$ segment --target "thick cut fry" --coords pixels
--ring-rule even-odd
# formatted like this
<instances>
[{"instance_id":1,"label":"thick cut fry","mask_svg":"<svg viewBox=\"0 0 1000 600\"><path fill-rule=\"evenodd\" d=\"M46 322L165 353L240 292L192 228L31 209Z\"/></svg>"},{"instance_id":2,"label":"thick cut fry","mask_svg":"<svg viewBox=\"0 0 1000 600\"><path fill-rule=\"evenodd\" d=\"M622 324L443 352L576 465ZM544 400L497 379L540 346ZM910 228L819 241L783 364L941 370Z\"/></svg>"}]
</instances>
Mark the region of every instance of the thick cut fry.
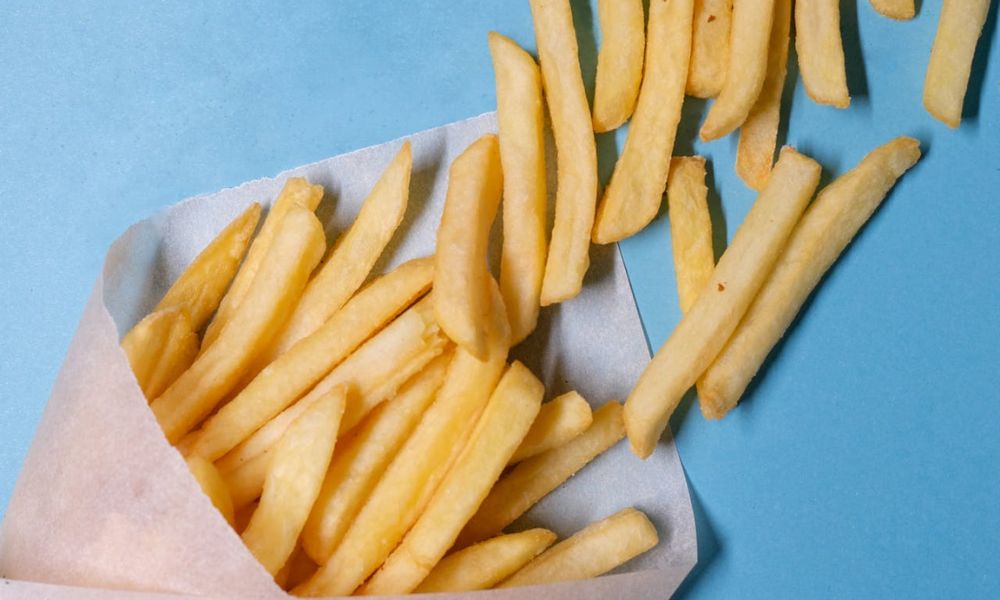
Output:
<instances>
[{"instance_id":1,"label":"thick cut fry","mask_svg":"<svg viewBox=\"0 0 1000 600\"><path fill-rule=\"evenodd\" d=\"M597 196L597 156L590 112L581 74L576 37L569 0L530 0L541 67L544 91L550 114L557 153L557 185L554 222L540 297L541 306L545 306L571 299L580 292L585 274L589 267L589 249Z\"/></svg>"},{"instance_id":2,"label":"thick cut fry","mask_svg":"<svg viewBox=\"0 0 1000 600\"><path fill-rule=\"evenodd\" d=\"M411 143L406 141L373 188L352 225L336 242L326 261L310 281L285 329L278 338L269 357L272 360L303 338L311 334L342 307L363 284L402 220L407 207L412 163Z\"/></svg>"},{"instance_id":3,"label":"thick cut fry","mask_svg":"<svg viewBox=\"0 0 1000 600\"><path fill-rule=\"evenodd\" d=\"M504 588L545 584L593 578L606 573L654 547L658 542L658 535L654 526L643 513L633 508L627 508L603 520L590 525L572 536L550 548L504 582L499 587Z\"/></svg>"},{"instance_id":4,"label":"thick cut fry","mask_svg":"<svg viewBox=\"0 0 1000 600\"><path fill-rule=\"evenodd\" d=\"M734 0L733 7L727 73L724 84L701 129L700 136L703 141L710 141L728 135L744 122L757 99L763 86L767 70L769 40L773 16L774 0Z\"/></svg>"},{"instance_id":5,"label":"thick cut fry","mask_svg":"<svg viewBox=\"0 0 1000 600\"><path fill-rule=\"evenodd\" d=\"M729 55L729 40L732 17L732 0L695 0L690 65L687 81L686 93L691 96L702 98L712 98L719 94L726 78Z\"/></svg>"},{"instance_id":6,"label":"thick cut fry","mask_svg":"<svg viewBox=\"0 0 1000 600\"><path fill-rule=\"evenodd\" d=\"M452 357L451 353L436 358L427 368L406 384L395 398L378 408L345 443L334 458L325 479L319 496L302 533L302 543L305 550L319 565L327 562L396 452L414 429L443 382Z\"/></svg>"},{"instance_id":7,"label":"thick cut fry","mask_svg":"<svg viewBox=\"0 0 1000 600\"><path fill-rule=\"evenodd\" d=\"M676 157L672 160L670 182L668 190L668 214L680 307L682 313L687 313L710 278L715 266L711 219L707 203L705 158L699 156L691 157Z\"/></svg>"},{"instance_id":8,"label":"thick cut fry","mask_svg":"<svg viewBox=\"0 0 1000 600\"><path fill-rule=\"evenodd\" d=\"M871 0L871 3L875 10L884 16L897 20L908 20L913 18L916 12L914 0Z\"/></svg>"},{"instance_id":9,"label":"thick cut fry","mask_svg":"<svg viewBox=\"0 0 1000 600\"><path fill-rule=\"evenodd\" d=\"M561 446L581 434L591 425L593 418L590 404L574 390L558 397L542 406L530 429L522 442L511 458L511 463L516 463L551 449Z\"/></svg>"},{"instance_id":10,"label":"thick cut fry","mask_svg":"<svg viewBox=\"0 0 1000 600\"><path fill-rule=\"evenodd\" d=\"M205 332L202 347L203 352L215 341L247 295L255 278L263 263L276 236L281 222L292 209L297 207L312 211L317 207L322 198L324 190L321 185L312 185L302 178L290 178L270 208L258 234L252 243L241 266L219 306L215 316Z\"/></svg>"},{"instance_id":11,"label":"thick cut fry","mask_svg":"<svg viewBox=\"0 0 1000 600\"><path fill-rule=\"evenodd\" d=\"M593 124L595 132L605 132L613 130L624 124L632 113L638 94L643 72L644 32L643 0L599 0L598 7L601 34L602 38L598 59L593 110Z\"/></svg>"},{"instance_id":12,"label":"thick cut fry","mask_svg":"<svg viewBox=\"0 0 1000 600\"><path fill-rule=\"evenodd\" d=\"M456 547L464 547L500 533L502 529L514 521L542 498L571 477L592 460L623 438L625 432L622 417L622 406L616 402L609 402L593 413L593 422L589 429L566 444L523 461L497 483L459 536Z\"/></svg>"},{"instance_id":13,"label":"thick cut fry","mask_svg":"<svg viewBox=\"0 0 1000 600\"><path fill-rule=\"evenodd\" d=\"M774 16L771 35L767 73L761 93L740 129L736 161L736 172L748 186L756 191L763 189L771 170L777 143L781 104L787 68L792 6L791 0L775 0Z\"/></svg>"},{"instance_id":14,"label":"thick cut fry","mask_svg":"<svg viewBox=\"0 0 1000 600\"><path fill-rule=\"evenodd\" d=\"M475 356L483 359L487 353L485 327L491 307L487 256L490 230L500 201L502 180L498 141L496 135L485 135L477 140L455 159L450 168L447 195L437 235L436 243L433 303L437 320L447 336Z\"/></svg>"},{"instance_id":15,"label":"thick cut fry","mask_svg":"<svg viewBox=\"0 0 1000 600\"><path fill-rule=\"evenodd\" d=\"M389 465L331 557L312 578L295 590L295 594L317 596L349 594L365 581L386 558L418 518L468 439L471 428L483 410L504 368L508 350L509 330L498 286L492 281L494 303L489 325L487 358L483 362L459 346L449 367L444 384L412 434Z\"/></svg>"},{"instance_id":16,"label":"thick cut fry","mask_svg":"<svg viewBox=\"0 0 1000 600\"><path fill-rule=\"evenodd\" d=\"M874 150L853 169L822 190L794 230L778 261L737 328L702 378L699 388L702 409L707 418L721 418L734 406L768 354L781 337L815 286L878 206L895 183L920 157L919 143L912 138L900 137Z\"/></svg>"},{"instance_id":17,"label":"thick cut fry","mask_svg":"<svg viewBox=\"0 0 1000 600\"><path fill-rule=\"evenodd\" d=\"M650 3L645 73L638 101L624 148L598 210L593 236L594 242L604 244L618 241L636 233L652 221L659 209L668 179L670 161L682 108L691 47L693 0L671 0Z\"/></svg>"},{"instance_id":18,"label":"thick cut fry","mask_svg":"<svg viewBox=\"0 0 1000 600\"><path fill-rule=\"evenodd\" d=\"M202 490L215 507L231 526L234 522L234 507L225 482L213 464L198 457L193 457L186 462L194 478L199 484Z\"/></svg>"},{"instance_id":19,"label":"thick cut fry","mask_svg":"<svg viewBox=\"0 0 1000 600\"><path fill-rule=\"evenodd\" d=\"M330 462L345 404L346 388L340 387L329 393L291 426L275 449L259 505L242 536L247 548L273 576L282 568L294 550L297 540L319 491Z\"/></svg>"},{"instance_id":20,"label":"thick cut fry","mask_svg":"<svg viewBox=\"0 0 1000 600\"><path fill-rule=\"evenodd\" d=\"M273 452L273 448L252 457L228 473L220 468L222 475L236 511L240 510L259 498L263 490Z\"/></svg>"},{"instance_id":21,"label":"thick cut fry","mask_svg":"<svg viewBox=\"0 0 1000 600\"><path fill-rule=\"evenodd\" d=\"M938 25L925 79L923 99L924 106L930 114L950 127L957 128L961 122L962 110L977 44L990 8L991 0L943 0Z\"/></svg>"},{"instance_id":22,"label":"thick cut fry","mask_svg":"<svg viewBox=\"0 0 1000 600\"><path fill-rule=\"evenodd\" d=\"M259 373L246 388L208 420L190 445L189 454L200 455L209 460L217 460L278 414L315 384L359 346L427 291L433 276L433 262L429 257L408 262L378 279L360 292L318 330L298 343Z\"/></svg>"},{"instance_id":23,"label":"thick cut fry","mask_svg":"<svg viewBox=\"0 0 1000 600\"><path fill-rule=\"evenodd\" d=\"M245 297L211 347L204 351L187 370L160 396L151 402L151 408L169 441L175 443L205 417L239 381L245 369L272 340L301 294L310 273L320 259L325 248L325 240L322 226L311 211L295 208L290 210L279 226L268 253ZM204 456L209 461L216 457Z\"/></svg>"},{"instance_id":24,"label":"thick cut fry","mask_svg":"<svg viewBox=\"0 0 1000 600\"><path fill-rule=\"evenodd\" d=\"M500 284L508 314L514 346L528 336L536 327L547 251L546 229L547 197L543 128L544 124L542 87L540 71L533 58L507 37L491 32L488 38L495 72L500 153L503 174L503 241L500 270Z\"/></svg>"},{"instance_id":25,"label":"thick cut fry","mask_svg":"<svg viewBox=\"0 0 1000 600\"><path fill-rule=\"evenodd\" d=\"M625 405L624 417L632 452L644 459L650 455L684 393L695 383L725 344L773 267L788 237L816 188L821 170L819 164L787 146L782 151L771 177L736 233L732 242L721 258L705 288L698 295L697 300L644 371Z\"/></svg>"},{"instance_id":26,"label":"thick cut fry","mask_svg":"<svg viewBox=\"0 0 1000 600\"><path fill-rule=\"evenodd\" d=\"M429 502L424 512L382 566L361 590L364 595L404 594L413 591L441 559L487 495L529 429L539 410L544 393L544 385L521 362L514 362L501 379L470 437L469 441Z\"/></svg>"},{"instance_id":27,"label":"thick cut fry","mask_svg":"<svg viewBox=\"0 0 1000 600\"><path fill-rule=\"evenodd\" d=\"M556 534L546 529L537 528L526 531L498 536L451 554L442 559L414 591L418 593L477 591L491 588L517 571L556 541Z\"/></svg>"},{"instance_id":28,"label":"thick cut fry","mask_svg":"<svg viewBox=\"0 0 1000 600\"><path fill-rule=\"evenodd\" d=\"M796 30L795 41L800 71L807 93L815 102L840 108L847 108L851 102L847 86L845 60L840 29L840 0L796 0L795 5L795 18Z\"/></svg>"},{"instance_id":29,"label":"thick cut fry","mask_svg":"<svg viewBox=\"0 0 1000 600\"><path fill-rule=\"evenodd\" d=\"M184 372L193 363L198 352L198 338L184 309L180 307L172 307L157 310L143 319L124 337L121 344L137 381L145 396L150 399L156 398Z\"/></svg>"}]
</instances>

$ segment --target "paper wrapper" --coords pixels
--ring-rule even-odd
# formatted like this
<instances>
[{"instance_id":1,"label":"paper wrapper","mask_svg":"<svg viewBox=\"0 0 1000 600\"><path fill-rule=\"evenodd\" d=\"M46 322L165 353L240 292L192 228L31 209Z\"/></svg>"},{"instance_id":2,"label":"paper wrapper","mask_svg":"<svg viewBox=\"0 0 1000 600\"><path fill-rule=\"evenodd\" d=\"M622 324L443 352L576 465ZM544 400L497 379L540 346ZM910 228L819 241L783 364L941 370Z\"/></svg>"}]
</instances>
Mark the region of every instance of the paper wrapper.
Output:
<instances>
[{"instance_id":1,"label":"paper wrapper","mask_svg":"<svg viewBox=\"0 0 1000 600\"><path fill-rule=\"evenodd\" d=\"M221 228L253 201L267 202L274 198L288 176L303 176L326 187L326 196L318 212L331 240L351 222L365 197L402 142L396 141L343 155L231 189L185 201L131 227L112 246L51 395L0 529L0 592L0 597L89 598L139 597L111 589L215 597L286 598L199 489L178 452L166 442L133 377L118 343L120 336L149 311L183 269ZM482 598L665 598L675 590L696 562L696 539L691 505L679 458L668 431L653 457L643 462L632 455L624 442L601 456L527 513L513 528L543 525L566 537L587 524L633 505L651 517L660 532L660 545L612 574L585 582L482 592ZM625 397L650 357L622 259L615 246L594 247L584 292L571 302L544 309L537 333L513 352L545 381L548 397L575 388L595 405ZM407 219L378 269L384 270L407 259L431 254L446 190L448 164L474 140L497 127L493 113L410 136L413 146L414 166Z\"/></svg>"}]
</instances>

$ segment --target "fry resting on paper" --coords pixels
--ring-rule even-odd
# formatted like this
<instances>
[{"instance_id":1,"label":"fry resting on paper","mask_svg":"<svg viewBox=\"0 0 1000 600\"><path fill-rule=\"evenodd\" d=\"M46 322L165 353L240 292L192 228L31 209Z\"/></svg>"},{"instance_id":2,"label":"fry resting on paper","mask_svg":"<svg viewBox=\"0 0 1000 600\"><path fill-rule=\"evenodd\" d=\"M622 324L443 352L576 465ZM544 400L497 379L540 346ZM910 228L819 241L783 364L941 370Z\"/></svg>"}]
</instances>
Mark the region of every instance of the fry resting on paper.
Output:
<instances>
[{"instance_id":1,"label":"fry resting on paper","mask_svg":"<svg viewBox=\"0 0 1000 600\"><path fill-rule=\"evenodd\" d=\"M675 157L671 164L671 176L668 188L668 215L680 308L682 313L687 313L710 278L715 266L711 218L707 202L705 158L699 156L691 157Z\"/></svg>"},{"instance_id":2,"label":"fry resting on paper","mask_svg":"<svg viewBox=\"0 0 1000 600\"><path fill-rule=\"evenodd\" d=\"M692 46L689 71L685 90L688 95L700 98L711 98L717 96L721 90L725 81L729 56L729 40L732 16L732 0L695 0L692 37Z\"/></svg>"},{"instance_id":3,"label":"fry resting on paper","mask_svg":"<svg viewBox=\"0 0 1000 600\"><path fill-rule=\"evenodd\" d=\"M524 439L511 458L511 463L516 463L551 449L561 446L581 434L591 425L593 418L590 404L574 390L543 404L530 429Z\"/></svg>"},{"instance_id":4,"label":"fry resting on paper","mask_svg":"<svg viewBox=\"0 0 1000 600\"><path fill-rule=\"evenodd\" d=\"M961 122L962 110L977 44L990 8L991 0L943 0L937 29L925 79L923 98L924 106L930 114L950 127L957 128Z\"/></svg>"},{"instance_id":5,"label":"fry resting on paper","mask_svg":"<svg viewBox=\"0 0 1000 600\"><path fill-rule=\"evenodd\" d=\"M521 532L498 536L453 553L442 559L414 591L416 593L451 592L462 592L489 589L518 570L543 551L556 540L557 535L546 529L537 528Z\"/></svg>"},{"instance_id":6,"label":"fry resting on paper","mask_svg":"<svg viewBox=\"0 0 1000 600\"><path fill-rule=\"evenodd\" d=\"M141 390L148 399L156 398L184 372L194 361L199 349L198 338L185 311L178 306L155 311L144 318L122 340L121 345Z\"/></svg>"},{"instance_id":7,"label":"fry resting on paper","mask_svg":"<svg viewBox=\"0 0 1000 600\"><path fill-rule=\"evenodd\" d=\"M846 109L851 102L847 86L845 60L840 29L840 0L796 0L794 9L796 29L795 41L800 71L807 93L815 102Z\"/></svg>"},{"instance_id":8,"label":"fry resting on paper","mask_svg":"<svg viewBox=\"0 0 1000 600\"><path fill-rule=\"evenodd\" d=\"M624 124L632 113L635 104L643 74L644 28L643 0L599 0L598 7L601 34L602 38L598 58L593 108L593 124L595 132L605 132L613 130Z\"/></svg>"},{"instance_id":9,"label":"fry resting on paper","mask_svg":"<svg viewBox=\"0 0 1000 600\"><path fill-rule=\"evenodd\" d=\"M875 10L884 16L897 20L908 20L913 18L916 12L915 5L915 0L871 0L871 3Z\"/></svg>"}]
</instances>

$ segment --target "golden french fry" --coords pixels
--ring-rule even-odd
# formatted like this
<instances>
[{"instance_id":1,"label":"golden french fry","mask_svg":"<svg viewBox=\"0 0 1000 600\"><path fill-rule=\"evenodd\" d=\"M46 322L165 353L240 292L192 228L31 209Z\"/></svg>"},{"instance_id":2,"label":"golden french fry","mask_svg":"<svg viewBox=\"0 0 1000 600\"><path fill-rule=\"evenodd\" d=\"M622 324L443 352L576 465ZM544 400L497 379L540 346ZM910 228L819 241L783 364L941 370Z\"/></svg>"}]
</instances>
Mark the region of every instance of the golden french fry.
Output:
<instances>
[{"instance_id":1,"label":"golden french fry","mask_svg":"<svg viewBox=\"0 0 1000 600\"><path fill-rule=\"evenodd\" d=\"M914 0L871 0L871 3L875 10L884 16L897 20L908 20L913 18L916 12Z\"/></svg>"},{"instance_id":2,"label":"golden french fry","mask_svg":"<svg viewBox=\"0 0 1000 600\"><path fill-rule=\"evenodd\" d=\"M961 122L962 110L977 44L990 8L991 0L943 0L938 25L925 79L923 101L925 108L930 114L950 127L957 128Z\"/></svg>"},{"instance_id":3,"label":"golden french fry","mask_svg":"<svg viewBox=\"0 0 1000 600\"><path fill-rule=\"evenodd\" d=\"M433 258L411 260L376 280L360 292L318 330L302 340L264 369L232 400L207 421L188 448L188 453L202 456L209 460L217 460L300 397L359 346L427 291L433 277Z\"/></svg>"},{"instance_id":4,"label":"golden french fry","mask_svg":"<svg viewBox=\"0 0 1000 600\"><path fill-rule=\"evenodd\" d=\"M702 156L673 158L667 196L673 256L681 313L687 313L708 281L715 267L711 219L707 203L707 196L705 160ZM789 0L777 0L784 3Z\"/></svg>"},{"instance_id":5,"label":"golden french fry","mask_svg":"<svg viewBox=\"0 0 1000 600\"><path fill-rule=\"evenodd\" d=\"M792 4L791 0L775 0L774 17L772 26L766 79L760 94L745 122L741 125L736 160L736 172L748 186L756 191L762 190L770 174L777 142L782 94L787 70Z\"/></svg>"},{"instance_id":6,"label":"golden french fry","mask_svg":"<svg viewBox=\"0 0 1000 600\"><path fill-rule=\"evenodd\" d=\"M550 548L498 586L504 588L544 584L593 578L606 573L654 547L658 542L658 535L654 526L643 513L633 508L627 508L601 521L592 524L565 540Z\"/></svg>"},{"instance_id":7,"label":"golden french fry","mask_svg":"<svg viewBox=\"0 0 1000 600\"><path fill-rule=\"evenodd\" d=\"M489 589L513 574L552 544L556 539L556 534L546 529L537 528L521 532L498 536L453 553L443 558L413 592L418 593L451 592L462 592Z\"/></svg>"},{"instance_id":8,"label":"golden french fry","mask_svg":"<svg viewBox=\"0 0 1000 600\"><path fill-rule=\"evenodd\" d=\"M757 99L763 86L767 70L769 41L773 15L774 0L734 0L733 5L727 73L723 87L711 108L700 131L702 141L710 141L728 135L744 122Z\"/></svg>"},{"instance_id":9,"label":"golden french fry","mask_svg":"<svg viewBox=\"0 0 1000 600\"><path fill-rule=\"evenodd\" d=\"M636 233L652 221L659 209L668 179L670 160L678 124L680 120L691 49L693 0L671 0L650 3L644 79L624 148L598 209L593 235L593 242L604 244L618 241Z\"/></svg>"},{"instance_id":10,"label":"golden french fry","mask_svg":"<svg viewBox=\"0 0 1000 600\"><path fill-rule=\"evenodd\" d=\"M624 437L625 432L622 417L622 406L616 402L609 402L594 412L592 424L585 432L563 445L523 461L497 483L459 536L455 546L460 548L493 536L515 520L541 499L571 477L597 456L607 450Z\"/></svg>"},{"instance_id":11,"label":"golden french fry","mask_svg":"<svg viewBox=\"0 0 1000 600\"><path fill-rule=\"evenodd\" d=\"M847 108L851 102L847 86L845 60L840 29L840 0L796 0L794 9L796 29L795 42L801 75L808 95L817 103L843 108Z\"/></svg>"},{"instance_id":12,"label":"golden french fry","mask_svg":"<svg viewBox=\"0 0 1000 600\"><path fill-rule=\"evenodd\" d=\"M122 340L121 345L137 381L145 396L150 399L155 398L174 382L193 362L198 352L199 345L198 338L184 309L177 306L154 311L137 324Z\"/></svg>"},{"instance_id":13,"label":"golden french fry","mask_svg":"<svg viewBox=\"0 0 1000 600\"><path fill-rule=\"evenodd\" d=\"M267 255L244 299L230 317L229 321L212 346L202 352L191 366L161 395L151 402L151 408L169 441L175 443L202 420L239 381L245 369L272 340L292 307L297 301L310 273L320 259L325 248L325 239L322 226L311 211L294 207L285 216L277 230Z\"/></svg>"},{"instance_id":14,"label":"golden french fry","mask_svg":"<svg viewBox=\"0 0 1000 600\"><path fill-rule=\"evenodd\" d=\"M551 449L561 446L581 434L591 425L593 418L590 404L574 390L562 395L543 405L524 439L511 458L510 463L516 463Z\"/></svg>"},{"instance_id":15,"label":"golden french fry","mask_svg":"<svg viewBox=\"0 0 1000 600\"><path fill-rule=\"evenodd\" d=\"M345 404L346 388L340 387L329 393L290 427L274 451L260 503L242 536L247 548L273 576L281 569L293 552L300 533L319 491L330 462Z\"/></svg>"},{"instance_id":16,"label":"golden french fry","mask_svg":"<svg viewBox=\"0 0 1000 600\"><path fill-rule=\"evenodd\" d=\"M467 351L480 358L486 357L487 345L484 324L491 309L487 254L490 230L499 204L502 186L502 178L498 141L496 135L485 135L474 142L454 160L450 168L447 194L440 224L437 233L432 301L437 321L448 336Z\"/></svg>"},{"instance_id":17,"label":"golden french fry","mask_svg":"<svg viewBox=\"0 0 1000 600\"><path fill-rule=\"evenodd\" d=\"M643 0L599 0L598 5L599 18L602 41L598 57L593 109L593 126L595 132L606 132L616 129L627 121L634 108L643 74L644 28Z\"/></svg>"},{"instance_id":18,"label":"golden french fry","mask_svg":"<svg viewBox=\"0 0 1000 600\"><path fill-rule=\"evenodd\" d=\"M686 94L700 98L712 98L719 94L726 78L729 55L729 40L732 17L732 0L695 0L690 65L686 87Z\"/></svg>"},{"instance_id":19,"label":"golden french fry","mask_svg":"<svg viewBox=\"0 0 1000 600\"><path fill-rule=\"evenodd\" d=\"M569 0L530 0L543 80L543 86L551 118L557 153L557 170L558 176L555 205L555 219L550 241L540 299L541 306L545 306L571 299L580 292L585 274L589 266L589 249L597 196L597 156L590 112L581 74L576 37Z\"/></svg>"},{"instance_id":20,"label":"golden french fry","mask_svg":"<svg viewBox=\"0 0 1000 600\"><path fill-rule=\"evenodd\" d=\"M645 459L652 453L671 415L685 393L711 363L734 330L779 256L789 235L816 189L821 171L819 164L789 147L785 147L765 187L737 231L732 242L720 259L711 277L694 304L646 368L625 404L624 416L626 428L633 453Z\"/></svg>"},{"instance_id":21,"label":"golden french fry","mask_svg":"<svg viewBox=\"0 0 1000 600\"><path fill-rule=\"evenodd\" d=\"M234 507L225 482L213 464L197 456L187 460L188 467L194 478L198 483L205 494L230 525L234 524Z\"/></svg>"},{"instance_id":22,"label":"golden french fry","mask_svg":"<svg viewBox=\"0 0 1000 600\"><path fill-rule=\"evenodd\" d=\"M500 154L503 174L503 241L500 271L500 284L508 314L514 345L527 337L536 326L547 251L546 229L547 198L543 128L544 124L542 87L539 67L531 56L510 39L495 32L489 32L489 45L495 71Z\"/></svg>"},{"instance_id":23,"label":"golden french fry","mask_svg":"<svg viewBox=\"0 0 1000 600\"><path fill-rule=\"evenodd\" d=\"M278 231L281 222L292 208L298 207L311 211L315 210L322 198L324 189L319 185L312 185L302 178L288 178L283 189L270 208L259 232L251 244L241 265L205 333L202 345L203 353L215 341L249 292L257 273L261 268Z\"/></svg>"},{"instance_id":24,"label":"golden french fry","mask_svg":"<svg viewBox=\"0 0 1000 600\"><path fill-rule=\"evenodd\" d=\"M273 454L273 447L250 458L229 472L219 468L232 501L234 508L237 512L258 499L261 495Z\"/></svg>"},{"instance_id":25,"label":"golden french fry","mask_svg":"<svg viewBox=\"0 0 1000 600\"><path fill-rule=\"evenodd\" d=\"M793 231L775 266L733 334L700 380L701 405L706 417L715 419L723 417L734 406L768 354L784 333L813 289L860 228L869 218L895 183L920 157L919 143L912 138L900 137L872 151L855 167L822 190Z\"/></svg>"}]
</instances>

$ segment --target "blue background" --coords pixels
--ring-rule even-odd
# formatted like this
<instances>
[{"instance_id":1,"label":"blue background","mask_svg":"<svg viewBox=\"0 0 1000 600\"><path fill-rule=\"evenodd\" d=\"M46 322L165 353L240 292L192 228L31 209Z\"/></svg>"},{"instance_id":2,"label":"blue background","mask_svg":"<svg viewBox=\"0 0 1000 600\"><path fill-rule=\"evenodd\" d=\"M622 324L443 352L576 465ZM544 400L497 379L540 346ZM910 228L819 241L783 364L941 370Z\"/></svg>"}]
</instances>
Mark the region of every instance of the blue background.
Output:
<instances>
[{"instance_id":1,"label":"blue background","mask_svg":"<svg viewBox=\"0 0 1000 600\"><path fill-rule=\"evenodd\" d=\"M1000 397L1000 254L1000 48L996 42L996 5L981 42L962 128L952 132L923 112L919 98L940 2L923 2L917 20L902 24L879 17L864 0L844 2L843 26L853 100L848 112L818 106L808 101L799 82L789 87L788 141L823 162L827 180L852 166L865 152L899 133L920 138L927 156L907 175L822 284L737 410L721 423L707 423L687 400L673 422L699 520L700 564L683 588L682 597L997 597L1000 592ZM109 244L126 226L177 200L493 109L495 98L485 33L493 28L535 48L527 1L310 2L280 7L276 3L58 2L7 0L0 5L0 182L0 507L5 506L55 375ZM622 244L649 339L658 348L679 318L665 221L661 218L642 234ZM677 153L697 151L711 156L719 224L731 235L755 197L733 174L735 139L692 144L705 104L689 100ZM574 1L586 80L592 85L595 42L593 7ZM603 177L613 166L615 135L600 137Z\"/></svg>"}]
</instances>

